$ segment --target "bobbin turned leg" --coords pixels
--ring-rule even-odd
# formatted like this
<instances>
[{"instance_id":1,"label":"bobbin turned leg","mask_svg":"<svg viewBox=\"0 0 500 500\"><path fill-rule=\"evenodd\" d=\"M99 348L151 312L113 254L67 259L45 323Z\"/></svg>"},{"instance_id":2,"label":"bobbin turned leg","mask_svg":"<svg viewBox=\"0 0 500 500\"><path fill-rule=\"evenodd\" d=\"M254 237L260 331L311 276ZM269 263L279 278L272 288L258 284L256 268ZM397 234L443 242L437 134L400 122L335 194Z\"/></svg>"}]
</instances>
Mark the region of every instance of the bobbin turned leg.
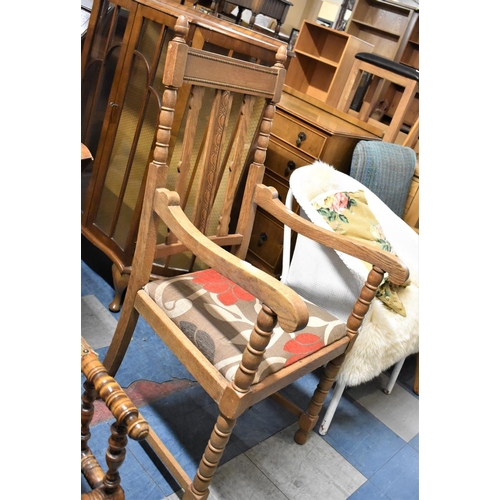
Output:
<instances>
[{"instance_id":1,"label":"bobbin turned leg","mask_svg":"<svg viewBox=\"0 0 500 500\"><path fill-rule=\"evenodd\" d=\"M221 412L217 420L202 458L195 477L189 488L183 496L183 500L205 500L209 493L208 489L238 417L233 418L234 415L240 416L247 408L235 406L235 401L245 394L249 392L259 366L268 345L277 322L277 315L264 304L258 316L254 327L231 386L227 387L219 405ZM224 413L231 414L229 418Z\"/></svg>"},{"instance_id":2,"label":"bobbin turned leg","mask_svg":"<svg viewBox=\"0 0 500 500\"><path fill-rule=\"evenodd\" d=\"M189 488L183 496L183 500L205 500L209 494L209 487L225 448L228 442L237 419L229 419L221 415L219 415L200 463L194 479Z\"/></svg>"},{"instance_id":3,"label":"bobbin turned leg","mask_svg":"<svg viewBox=\"0 0 500 500\"><path fill-rule=\"evenodd\" d=\"M299 430L297 430L294 438L296 443L303 444L307 441L309 432L314 428L319 417L319 414L330 389L331 389L344 359L345 355L342 355L327 363L322 376L305 412L303 412L299 418Z\"/></svg>"},{"instance_id":4,"label":"bobbin turned leg","mask_svg":"<svg viewBox=\"0 0 500 500\"><path fill-rule=\"evenodd\" d=\"M350 315L347 321L347 334L352 338L347 349L346 353L331 361L326 366L324 372L316 389L306 411L301 414L298 421L299 429L296 431L294 439L299 444L303 444L307 441L309 432L315 425L328 392L330 390L337 375L347 352L351 349L357 335L358 330L370 306L371 302L375 297L377 289L382 281L384 274L382 270L374 266L370 272Z\"/></svg>"}]
</instances>

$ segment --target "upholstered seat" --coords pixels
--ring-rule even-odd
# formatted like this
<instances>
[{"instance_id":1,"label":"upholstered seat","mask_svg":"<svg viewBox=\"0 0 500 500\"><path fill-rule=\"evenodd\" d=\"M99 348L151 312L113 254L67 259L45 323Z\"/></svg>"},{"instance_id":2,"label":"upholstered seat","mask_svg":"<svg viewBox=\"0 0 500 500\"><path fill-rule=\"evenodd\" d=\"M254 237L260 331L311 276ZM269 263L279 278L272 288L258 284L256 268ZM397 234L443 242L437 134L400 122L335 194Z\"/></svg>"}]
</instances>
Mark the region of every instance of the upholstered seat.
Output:
<instances>
[{"instance_id":1,"label":"upholstered seat","mask_svg":"<svg viewBox=\"0 0 500 500\"><path fill-rule=\"evenodd\" d=\"M253 327L257 320L257 315L262 306L261 302L252 295L214 270L209 269L187 275L150 282L143 288L155 302L229 382L233 380ZM309 323L305 329L295 334L288 333L279 328L275 329L272 342L264 354L264 358L252 384L258 383L269 375L338 340L346 335L346 323L311 303L306 302L309 314Z\"/></svg>"}]
</instances>

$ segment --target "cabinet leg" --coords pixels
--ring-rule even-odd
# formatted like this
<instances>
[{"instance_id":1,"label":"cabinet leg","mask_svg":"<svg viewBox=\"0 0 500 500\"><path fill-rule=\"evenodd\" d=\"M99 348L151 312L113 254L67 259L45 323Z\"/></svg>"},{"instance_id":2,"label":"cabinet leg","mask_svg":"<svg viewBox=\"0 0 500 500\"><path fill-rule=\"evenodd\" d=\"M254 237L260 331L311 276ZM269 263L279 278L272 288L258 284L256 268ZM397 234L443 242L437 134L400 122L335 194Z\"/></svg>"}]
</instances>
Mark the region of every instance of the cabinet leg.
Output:
<instances>
[{"instance_id":1,"label":"cabinet leg","mask_svg":"<svg viewBox=\"0 0 500 500\"><path fill-rule=\"evenodd\" d=\"M123 293L126 288L128 284L129 278L129 274L125 274L121 273L117 266L114 263L112 266L112 275L115 292L114 298L108 307L113 312L117 312L120 310Z\"/></svg>"}]
</instances>

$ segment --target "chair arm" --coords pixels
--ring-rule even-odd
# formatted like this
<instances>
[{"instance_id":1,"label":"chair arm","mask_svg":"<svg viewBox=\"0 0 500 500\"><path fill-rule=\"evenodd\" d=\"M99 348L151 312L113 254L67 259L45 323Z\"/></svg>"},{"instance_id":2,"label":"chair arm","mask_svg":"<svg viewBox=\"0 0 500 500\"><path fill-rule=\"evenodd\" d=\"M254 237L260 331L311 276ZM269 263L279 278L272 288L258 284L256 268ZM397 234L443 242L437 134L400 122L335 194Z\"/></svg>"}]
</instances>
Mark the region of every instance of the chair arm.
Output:
<instances>
[{"instance_id":1,"label":"chair arm","mask_svg":"<svg viewBox=\"0 0 500 500\"><path fill-rule=\"evenodd\" d=\"M376 248L344 235L339 234L319 226L296 214L285 206L278 198L278 193L276 189L259 183L255 189L254 201L265 210L293 230L325 246L360 259L378 267L389 274L390 281L397 285L403 284L409 278L409 270L397 256Z\"/></svg>"},{"instance_id":2,"label":"chair arm","mask_svg":"<svg viewBox=\"0 0 500 500\"><path fill-rule=\"evenodd\" d=\"M294 291L273 277L242 260L222 248L200 232L187 217L180 205L180 199L178 194L165 188L160 188L155 191L154 206L155 211L167 225L172 233L195 255L212 268L250 293L274 311L277 315L280 326L287 332L292 332L306 327L309 317L307 307L299 295Z\"/></svg>"}]
</instances>

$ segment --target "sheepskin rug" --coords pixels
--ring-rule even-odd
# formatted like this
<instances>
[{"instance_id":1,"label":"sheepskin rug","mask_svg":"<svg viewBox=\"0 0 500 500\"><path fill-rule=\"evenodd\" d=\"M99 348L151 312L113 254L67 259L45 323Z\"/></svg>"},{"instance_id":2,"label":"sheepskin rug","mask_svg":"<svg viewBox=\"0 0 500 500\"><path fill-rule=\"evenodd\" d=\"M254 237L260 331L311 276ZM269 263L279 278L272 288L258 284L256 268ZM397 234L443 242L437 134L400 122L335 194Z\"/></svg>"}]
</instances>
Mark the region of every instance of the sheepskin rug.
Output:
<instances>
[{"instance_id":1,"label":"sheepskin rug","mask_svg":"<svg viewBox=\"0 0 500 500\"><path fill-rule=\"evenodd\" d=\"M398 294L406 310L406 318L386 307L379 299L374 299L360 329L358 337L341 368L337 381L348 386L355 386L370 380L402 359L419 351L419 326L418 235L368 188L349 176L320 161L316 161L313 165L303 167L294 171L290 178L290 188L301 209L301 213L317 225L331 229L310 203L317 196L330 190L349 191L364 190L370 209L375 215L396 253L409 269L411 285L398 289ZM359 260L343 253L328 249L299 235L289 272L281 279L307 299L323 307L341 319L345 321L367 277L367 267Z\"/></svg>"}]
</instances>

